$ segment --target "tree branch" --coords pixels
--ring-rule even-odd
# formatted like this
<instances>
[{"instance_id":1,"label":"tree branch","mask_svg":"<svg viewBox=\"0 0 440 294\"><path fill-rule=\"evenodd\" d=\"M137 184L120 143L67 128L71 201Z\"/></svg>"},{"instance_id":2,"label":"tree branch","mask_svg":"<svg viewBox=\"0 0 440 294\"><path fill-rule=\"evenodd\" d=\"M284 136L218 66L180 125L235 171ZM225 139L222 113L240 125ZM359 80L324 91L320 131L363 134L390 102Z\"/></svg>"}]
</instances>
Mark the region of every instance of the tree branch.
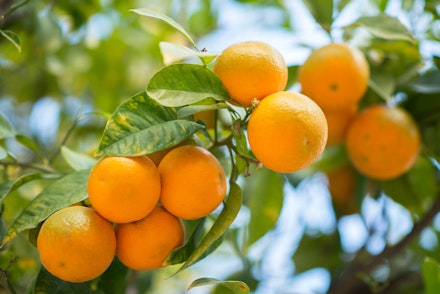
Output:
<instances>
[{"instance_id":1,"label":"tree branch","mask_svg":"<svg viewBox=\"0 0 440 294\"><path fill-rule=\"evenodd\" d=\"M396 256L415 240L426 227L430 225L434 218L440 211L440 195L437 195L437 199L419 222L415 223L411 231L395 245L385 248L381 253L371 258L371 260L364 263L356 263L348 267L337 279L332 282L328 293L336 293L340 294L351 293L369 293L365 286L366 286L359 278L360 275L369 273L385 261ZM359 290L363 288L363 292Z\"/></svg>"}]
</instances>

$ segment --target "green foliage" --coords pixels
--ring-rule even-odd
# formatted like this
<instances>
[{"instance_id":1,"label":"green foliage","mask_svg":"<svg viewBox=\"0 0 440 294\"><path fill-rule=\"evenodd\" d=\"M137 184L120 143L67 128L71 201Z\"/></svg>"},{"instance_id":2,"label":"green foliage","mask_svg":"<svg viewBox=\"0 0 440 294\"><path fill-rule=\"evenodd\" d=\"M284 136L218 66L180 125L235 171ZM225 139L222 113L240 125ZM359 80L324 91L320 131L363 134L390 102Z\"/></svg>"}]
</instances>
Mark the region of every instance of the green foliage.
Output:
<instances>
[{"instance_id":1,"label":"green foliage","mask_svg":"<svg viewBox=\"0 0 440 294\"><path fill-rule=\"evenodd\" d=\"M223 287L225 287L232 291L232 293L237 294L244 294L249 293L249 287L244 283L240 281L220 281L216 279L208 278L201 278L192 282L188 289L189 290L195 287L206 286L219 285Z\"/></svg>"},{"instance_id":2,"label":"green foliage","mask_svg":"<svg viewBox=\"0 0 440 294\"><path fill-rule=\"evenodd\" d=\"M144 91L133 96L119 106L115 111L108 121L99 146L96 155L117 155L134 156L143 155L164 149L168 147L176 145L189 137L194 133L204 127L192 121L184 120L178 120L176 110L171 108L165 108L147 96Z\"/></svg>"},{"instance_id":3,"label":"green foliage","mask_svg":"<svg viewBox=\"0 0 440 294\"><path fill-rule=\"evenodd\" d=\"M324 174L350 162L343 145L327 148L321 158L308 168L297 173L281 175L260 167L248 146L245 129L253 108L245 109L233 104L226 89L211 69L212 62L221 53L197 48L198 40L217 28L219 19L211 0L154 2L147 8L132 8L140 3L133 1L109 1L93 2L63 1L55 3L25 0L0 9L0 103L14 110L0 113L0 189L2 250L20 259L21 234L29 233L27 244L35 244L39 226L50 214L62 208L87 199L86 187L89 170L101 156L138 156L160 151L190 139L217 155L229 177L228 196L216 212L202 219L184 222L187 232L185 244L171 253L161 271L132 272L116 258L104 274L94 281L77 284L61 281L41 267L37 276L32 277L33 293L124 293L134 287L143 292L183 276L182 271L191 271L193 265L228 246L232 247L242 265L225 279L197 278L187 288L211 286L215 293L250 293L267 277L260 273L268 257L251 255L254 249L277 241L271 233L281 226L286 187L299 191L301 185L319 173ZM368 59L371 72L369 87L360 104L361 108L374 103L398 104L408 110L418 124L422 135L423 149L414 167L401 177L379 183L363 177L356 188L359 208L365 198L375 201L387 197L411 215L414 229L395 244L387 244L390 220L371 222L367 207L356 212L369 231L367 240L357 252L345 253L338 227L341 216L338 212L331 234L311 234L300 229L300 240L290 256L295 266L294 275L316 268L325 268L332 278L331 286L342 284L362 287L378 293L404 288L399 276L415 271L420 277L408 290L437 293L439 286L438 244L420 245L418 236L422 231L431 233L437 244L440 239L438 226L429 226L439 210L440 112L439 53L423 52L426 41L438 44L440 39L434 25L440 21L437 1L424 1L422 9L413 1L402 1L400 8L408 19L404 22L388 13L389 1L368 1L374 13L362 14L349 24L340 25L339 18L354 5L351 1L304 0L305 7L319 30L328 34L328 40L350 42L362 49ZM21 117L29 114L42 97L54 97L61 109L54 146L44 147L44 142ZM301 33L293 23L298 12L288 7L287 1L263 1L244 0L233 2L247 9L274 8L279 13L278 28L290 33ZM0 258L0 285L12 293L25 279L4 263ZM215 127L208 130L206 122L195 120L193 115L206 110L215 111ZM298 86L296 77L301 64L289 64L288 90ZM379 254L368 250L369 242L381 234L385 249ZM105 122L90 117L105 110ZM235 219L247 210L250 214L245 221ZM386 277L378 275L384 264L389 271ZM298 44L292 50L314 47L310 44ZM385 220L387 208L383 203L382 214ZM418 20L422 19L428 24L424 28ZM94 24L102 30L93 33ZM79 111L71 106L80 103ZM160 282L164 274L169 278ZM218 114L224 111L226 119Z\"/></svg>"}]
</instances>

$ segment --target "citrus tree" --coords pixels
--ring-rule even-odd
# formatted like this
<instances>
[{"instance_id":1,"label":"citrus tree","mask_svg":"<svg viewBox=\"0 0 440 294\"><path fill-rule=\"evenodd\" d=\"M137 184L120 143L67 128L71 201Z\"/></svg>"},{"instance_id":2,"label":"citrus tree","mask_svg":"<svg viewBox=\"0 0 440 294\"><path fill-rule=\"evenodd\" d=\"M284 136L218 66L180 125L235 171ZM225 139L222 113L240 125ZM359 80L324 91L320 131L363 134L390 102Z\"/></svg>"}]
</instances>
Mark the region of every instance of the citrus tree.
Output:
<instances>
[{"instance_id":1,"label":"citrus tree","mask_svg":"<svg viewBox=\"0 0 440 294\"><path fill-rule=\"evenodd\" d=\"M303 1L304 7L322 41L320 45L299 44L297 49L308 47L308 55L299 63L290 64L275 46L265 41L243 40L215 52L199 47L198 40L216 29L217 16L210 1L197 1L196 9L187 1L162 3L159 9L139 8L134 2L114 3L38 2L25 0L21 2L5 1L0 5L1 99L0 103L1 231L1 286L11 293L111 293L171 291L182 292L195 288L210 289L216 293L234 293L296 291L286 283L267 287L268 273L264 271L265 254L254 254L258 248L269 251L268 243L283 242L276 230L289 220L288 191L301 192L304 199L320 192L328 202L335 219L329 230L318 229L303 219L298 239L286 258L295 269L285 275L293 279L314 269L324 269L329 281L314 291L326 293L435 293L440 285L439 243L440 76L438 67L439 15L440 4L435 1L401 1L397 8L387 1L370 1L362 12L356 11L357 1ZM241 265L230 269L226 277L185 275L201 262L207 262L227 245L233 248L230 258L237 258ZM296 32L302 29L293 24L298 11L283 1L234 1L247 9L275 9L280 17L279 28ZM366 236L354 250L347 247L347 240L355 238L359 226L347 233L340 228L354 217L361 221ZM410 227L402 232L390 209L397 206L410 222ZM222 264L214 263L209 266L221 268ZM326 189L309 188L317 185Z\"/></svg>"}]
</instances>

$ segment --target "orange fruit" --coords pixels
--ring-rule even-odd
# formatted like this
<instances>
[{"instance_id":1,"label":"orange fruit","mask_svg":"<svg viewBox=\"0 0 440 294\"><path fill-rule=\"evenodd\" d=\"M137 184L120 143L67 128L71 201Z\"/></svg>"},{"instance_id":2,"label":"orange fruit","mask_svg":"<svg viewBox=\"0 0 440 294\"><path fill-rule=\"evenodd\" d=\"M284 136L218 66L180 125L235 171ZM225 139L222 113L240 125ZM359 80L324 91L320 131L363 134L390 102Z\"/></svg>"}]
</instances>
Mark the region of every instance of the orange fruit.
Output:
<instances>
[{"instance_id":1,"label":"orange fruit","mask_svg":"<svg viewBox=\"0 0 440 294\"><path fill-rule=\"evenodd\" d=\"M260 100L272 93L284 90L287 84L288 70L285 62L281 54L273 47L263 42L255 41L247 41L234 44L225 49L216 60L213 69L222 82L232 98L243 106L247 107L251 105L254 98Z\"/></svg>"},{"instance_id":2,"label":"orange fruit","mask_svg":"<svg viewBox=\"0 0 440 294\"><path fill-rule=\"evenodd\" d=\"M404 109L396 107L389 107L385 105L373 105L366 108L355 117L350 126L347 134L346 145L348 155L354 166L363 174L374 179L383 180L391 179L400 176L411 168L418 156L420 147L420 135L418 127L412 117Z\"/></svg>"},{"instance_id":3,"label":"orange fruit","mask_svg":"<svg viewBox=\"0 0 440 294\"><path fill-rule=\"evenodd\" d=\"M328 135L327 146L332 146L340 144L345 142L346 134L349 126L352 120L357 112L357 106L353 106L355 107L350 107L345 109L330 111L323 110L327 121L328 127Z\"/></svg>"},{"instance_id":4,"label":"orange fruit","mask_svg":"<svg viewBox=\"0 0 440 294\"><path fill-rule=\"evenodd\" d=\"M188 220L200 218L209 214L220 205L226 194L227 186L225 173L220 163L214 155L207 150L199 146L188 145L179 147L169 152L162 160L158 168L161 177L162 185L160 200L165 209L177 217Z\"/></svg>"},{"instance_id":5,"label":"orange fruit","mask_svg":"<svg viewBox=\"0 0 440 294\"><path fill-rule=\"evenodd\" d=\"M274 93L263 99L251 114L248 125L248 138L250 147L256 158L264 165L268 168L276 172L287 173L297 171L306 167L316 160L322 153L326 145L328 128L324 113L317 104L306 96L300 93L283 91Z\"/></svg>"},{"instance_id":6,"label":"orange fruit","mask_svg":"<svg viewBox=\"0 0 440 294\"><path fill-rule=\"evenodd\" d=\"M313 51L301 66L298 73L298 80L301 86L301 92L311 98L322 108L328 110L332 110L351 107L360 101L367 89L369 77L369 65L363 53L357 48L344 43L332 43Z\"/></svg>"},{"instance_id":7,"label":"orange fruit","mask_svg":"<svg viewBox=\"0 0 440 294\"><path fill-rule=\"evenodd\" d=\"M346 213L354 213L356 210L356 203L355 199L356 195L357 175L355 169L350 165L345 165L338 168L327 173L329 191L331 195L334 204L336 208Z\"/></svg>"},{"instance_id":8,"label":"orange fruit","mask_svg":"<svg viewBox=\"0 0 440 294\"><path fill-rule=\"evenodd\" d=\"M116 255L123 264L132 269L139 270L146 270L155 269L161 267L171 251L183 244L185 235L183 225L181 221L162 207L158 205L153 210L153 211L144 218L136 222L121 224L117 224L116 229L117 246Z\"/></svg>"},{"instance_id":9,"label":"orange fruit","mask_svg":"<svg viewBox=\"0 0 440 294\"><path fill-rule=\"evenodd\" d=\"M147 156L131 157L122 157L110 156L101 158L92 169L89 175L88 182L88 193L91 204L102 216L111 221L117 223L123 223L135 221L141 219L151 212L157 203L160 195L160 177L157 168L151 160Z\"/></svg>"},{"instance_id":10,"label":"orange fruit","mask_svg":"<svg viewBox=\"0 0 440 294\"><path fill-rule=\"evenodd\" d=\"M111 263L115 255L116 243L115 233L112 224L101 216L92 208L81 206L71 206L60 210L48 217L41 227L37 240L37 246L41 261L44 267L53 275L65 281L78 283L88 281L96 278L102 274L108 267Z\"/></svg>"}]
</instances>

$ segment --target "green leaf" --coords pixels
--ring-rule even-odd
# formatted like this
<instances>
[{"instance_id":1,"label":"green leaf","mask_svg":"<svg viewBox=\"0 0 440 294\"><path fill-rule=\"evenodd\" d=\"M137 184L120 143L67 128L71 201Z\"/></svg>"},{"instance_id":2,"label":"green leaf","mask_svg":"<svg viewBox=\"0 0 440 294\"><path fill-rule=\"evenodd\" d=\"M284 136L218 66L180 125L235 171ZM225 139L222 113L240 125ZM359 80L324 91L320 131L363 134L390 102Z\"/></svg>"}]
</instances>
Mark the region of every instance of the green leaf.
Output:
<instances>
[{"instance_id":1,"label":"green leaf","mask_svg":"<svg viewBox=\"0 0 440 294\"><path fill-rule=\"evenodd\" d=\"M242 195L240 187L235 183L231 183L230 187L230 191L227 200L225 201L223 209L214 223L210 229L198 245L194 252L190 255L182 266L179 270L180 271L188 267L202 258L204 254L216 241L220 239L227 230L234 220L238 213L240 209L242 202Z\"/></svg>"},{"instance_id":2,"label":"green leaf","mask_svg":"<svg viewBox=\"0 0 440 294\"><path fill-rule=\"evenodd\" d=\"M25 184L35 180L40 179L45 177L43 174L39 173L33 173L31 174L27 174L23 175L14 181L10 181L6 182L1 185L0 186L0 203L11 193Z\"/></svg>"},{"instance_id":3,"label":"green leaf","mask_svg":"<svg viewBox=\"0 0 440 294\"><path fill-rule=\"evenodd\" d=\"M31 138L27 136L21 134L17 134L15 137L17 141L17 142L33 151L38 154L40 151L35 141Z\"/></svg>"},{"instance_id":4,"label":"green leaf","mask_svg":"<svg viewBox=\"0 0 440 294\"><path fill-rule=\"evenodd\" d=\"M141 92L128 99L117 108L108 121L106 126L99 146L96 155L102 155L137 156L147 154L173 146L183 141L199 130L203 128L203 126L191 121L181 120L177 120L177 115L175 109L163 107L155 101L147 96L145 92Z\"/></svg>"},{"instance_id":5,"label":"green leaf","mask_svg":"<svg viewBox=\"0 0 440 294\"><path fill-rule=\"evenodd\" d=\"M15 130L8 120L1 114L0 115L0 140L6 138L11 137L16 135L16 131Z\"/></svg>"},{"instance_id":6,"label":"green leaf","mask_svg":"<svg viewBox=\"0 0 440 294\"><path fill-rule=\"evenodd\" d=\"M197 47L194 41L191 37L181 25L171 18L164 14L151 9L145 8L139 8L135 9L131 9L130 11L131 11L138 14L143 16L150 17L161 20L167 23L173 27L185 36L190 43L196 48L198 48Z\"/></svg>"},{"instance_id":7,"label":"green leaf","mask_svg":"<svg viewBox=\"0 0 440 294\"><path fill-rule=\"evenodd\" d=\"M39 223L45 219L54 212L60 209L71 205L87 198L87 182L89 170L82 170L67 175L54 182L48 186L24 208L20 214L9 227L6 235L2 242L2 246L9 241L17 236L21 232L25 230L37 227Z\"/></svg>"},{"instance_id":8,"label":"green leaf","mask_svg":"<svg viewBox=\"0 0 440 294\"><path fill-rule=\"evenodd\" d=\"M286 89L288 89L292 87L297 83L298 73L300 66L298 65L294 65L292 66L288 66L288 79L286 87Z\"/></svg>"},{"instance_id":9,"label":"green leaf","mask_svg":"<svg viewBox=\"0 0 440 294\"><path fill-rule=\"evenodd\" d=\"M166 66L177 62L181 62L187 59L192 58L198 58L205 64L209 63L219 55L219 53L201 52L194 50L183 45L174 43L166 42L160 42L159 46L163 58L163 62Z\"/></svg>"},{"instance_id":10,"label":"green leaf","mask_svg":"<svg viewBox=\"0 0 440 294\"><path fill-rule=\"evenodd\" d=\"M210 105L205 104L201 105L192 105L180 108L177 112L177 114L179 118L183 118L194 114L200 112L210 110L214 110L228 108L230 107L225 103L215 103L213 104L208 104Z\"/></svg>"},{"instance_id":11,"label":"green leaf","mask_svg":"<svg viewBox=\"0 0 440 294\"><path fill-rule=\"evenodd\" d=\"M61 146L61 154L68 164L72 168L77 171L79 170L92 168L96 162L96 161L97 160L92 157L82 153L76 152L72 150L65 146Z\"/></svg>"},{"instance_id":12,"label":"green leaf","mask_svg":"<svg viewBox=\"0 0 440 294\"><path fill-rule=\"evenodd\" d=\"M186 242L183 246L171 252L164 264L167 265L172 265L181 263L185 262L191 254L195 251L203 233L206 220L206 218L201 218L198 223L194 230Z\"/></svg>"},{"instance_id":13,"label":"green leaf","mask_svg":"<svg viewBox=\"0 0 440 294\"><path fill-rule=\"evenodd\" d=\"M127 276L129 271L127 267L120 262L118 258L115 257L111 264L103 274L99 277L98 284L98 288L102 293L109 294L124 294L128 292L126 290L128 281Z\"/></svg>"},{"instance_id":14,"label":"green leaf","mask_svg":"<svg viewBox=\"0 0 440 294\"><path fill-rule=\"evenodd\" d=\"M330 33L330 29L333 22L333 0L304 0L304 2L309 11L316 21L316 22L320 24L323 29Z\"/></svg>"},{"instance_id":15,"label":"green leaf","mask_svg":"<svg viewBox=\"0 0 440 294\"><path fill-rule=\"evenodd\" d=\"M21 54L21 46L19 37L13 32L9 30L1 30L0 28L0 34L13 44L17 49L19 53L20 52Z\"/></svg>"},{"instance_id":16,"label":"green leaf","mask_svg":"<svg viewBox=\"0 0 440 294\"><path fill-rule=\"evenodd\" d=\"M240 281L222 281L212 278L199 278L191 283L188 287L187 290L191 290L193 288L202 286L206 286L219 285L227 288L233 292L231 293L238 294L245 294L250 293L250 290L248 286L244 282Z\"/></svg>"},{"instance_id":17,"label":"green leaf","mask_svg":"<svg viewBox=\"0 0 440 294\"><path fill-rule=\"evenodd\" d=\"M207 98L213 98L220 101L229 99L228 93L219 78L210 70L203 66L194 64L174 64L163 68L152 77L147 87L147 91L148 95L162 105L170 107L178 107L196 103Z\"/></svg>"},{"instance_id":18,"label":"green leaf","mask_svg":"<svg viewBox=\"0 0 440 294\"><path fill-rule=\"evenodd\" d=\"M0 146L0 160L1 160L5 159L8 155L8 154L7 150Z\"/></svg>"},{"instance_id":19,"label":"green leaf","mask_svg":"<svg viewBox=\"0 0 440 294\"><path fill-rule=\"evenodd\" d=\"M409 181L407 174L405 174L397 178L390 180L381 182L381 186L384 193L395 201L403 206L413 213L420 215L423 213L423 205L421 200L414 191L414 189Z\"/></svg>"},{"instance_id":20,"label":"green leaf","mask_svg":"<svg viewBox=\"0 0 440 294\"><path fill-rule=\"evenodd\" d=\"M408 171L407 175L408 181L417 197L422 203L427 205L431 205L433 199L438 195L439 189L437 178L437 171L436 167L432 164L431 160L426 156L419 156L419 157L413 167Z\"/></svg>"},{"instance_id":21,"label":"green leaf","mask_svg":"<svg viewBox=\"0 0 440 294\"><path fill-rule=\"evenodd\" d=\"M34 288L32 294L43 294L47 293L56 294L73 294L82 293L87 294L96 292L92 290L92 282L78 283L70 283L62 280L56 277L51 274L43 267L42 267L37 277Z\"/></svg>"},{"instance_id":22,"label":"green leaf","mask_svg":"<svg viewBox=\"0 0 440 294\"><path fill-rule=\"evenodd\" d=\"M404 40L408 41L412 43L416 43L416 40L412 34L396 17L392 17L384 13L373 16L365 16L361 17L347 28L360 26L366 29L370 33L374 36L380 38L390 40Z\"/></svg>"},{"instance_id":23,"label":"green leaf","mask_svg":"<svg viewBox=\"0 0 440 294\"><path fill-rule=\"evenodd\" d=\"M331 272L335 272L341 264L340 256L341 250L339 236L335 233L328 235L323 235L315 236L303 235L298 247L293 256L293 260L295 264L295 273L298 274L317 267L325 267Z\"/></svg>"},{"instance_id":24,"label":"green leaf","mask_svg":"<svg viewBox=\"0 0 440 294\"><path fill-rule=\"evenodd\" d=\"M247 242L249 246L259 239L275 226L279 216L283 203L283 196L284 178L279 174L265 168L261 168L251 173L251 176L247 178L247 183L246 188L244 191L245 201L251 212L251 216L249 226L249 237Z\"/></svg>"},{"instance_id":25,"label":"green leaf","mask_svg":"<svg viewBox=\"0 0 440 294\"><path fill-rule=\"evenodd\" d=\"M438 289L440 289L440 266L438 262L430 258L425 258L425 259L422 265L422 272L425 290L424 293L427 294L434 294L438 293Z\"/></svg>"},{"instance_id":26,"label":"green leaf","mask_svg":"<svg viewBox=\"0 0 440 294\"><path fill-rule=\"evenodd\" d=\"M423 75L419 77L409 85L410 88L415 91L419 93L429 94L440 93L440 82L439 84L440 76L440 71L436 70L435 71L433 70L434 71L429 71L427 72Z\"/></svg>"}]
</instances>

